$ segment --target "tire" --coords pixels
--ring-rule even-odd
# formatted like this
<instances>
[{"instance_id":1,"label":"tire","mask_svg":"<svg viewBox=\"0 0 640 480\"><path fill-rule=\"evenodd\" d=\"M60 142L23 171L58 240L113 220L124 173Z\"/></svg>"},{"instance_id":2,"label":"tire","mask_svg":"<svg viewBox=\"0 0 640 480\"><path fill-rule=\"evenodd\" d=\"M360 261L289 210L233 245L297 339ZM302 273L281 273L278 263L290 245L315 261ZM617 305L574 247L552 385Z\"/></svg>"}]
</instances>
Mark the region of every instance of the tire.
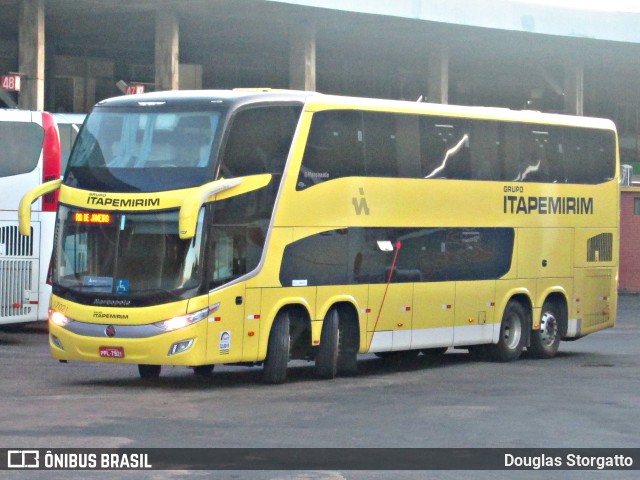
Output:
<instances>
[{"instance_id":1,"label":"tire","mask_svg":"<svg viewBox=\"0 0 640 480\"><path fill-rule=\"evenodd\" d=\"M493 360L504 362L513 361L519 358L524 350L526 338L525 334L528 324L528 317L526 309L518 302L514 301L510 301L506 306L501 323L499 339L497 344L487 345L488 352Z\"/></svg>"},{"instance_id":2,"label":"tire","mask_svg":"<svg viewBox=\"0 0 640 480\"><path fill-rule=\"evenodd\" d=\"M327 314L323 322L321 334L320 344L318 348L315 360L315 369L316 373L320 378L327 379L333 379L337 375L338 367L338 361L340 337L339 321L340 322L338 311L333 307Z\"/></svg>"},{"instance_id":3,"label":"tire","mask_svg":"<svg viewBox=\"0 0 640 480\"><path fill-rule=\"evenodd\" d=\"M141 379L148 380L154 380L159 378L161 370L161 365L153 365L139 364L138 369Z\"/></svg>"},{"instance_id":4,"label":"tire","mask_svg":"<svg viewBox=\"0 0 640 480\"><path fill-rule=\"evenodd\" d=\"M339 323L338 367L338 375L352 376L357 375L358 369L357 358L359 347L359 328L357 318L345 318L341 317Z\"/></svg>"},{"instance_id":5,"label":"tire","mask_svg":"<svg viewBox=\"0 0 640 480\"><path fill-rule=\"evenodd\" d=\"M269 335L267 350L267 354L264 362L263 373L263 381L267 384L280 384L285 382L287 373L287 366L290 354L290 319L288 314L280 312L276 317Z\"/></svg>"},{"instance_id":6,"label":"tire","mask_svg":"<svg viewBox=\"0 0 640 480\"><path fill-rule=\"evenodd\" d=\"M197 376L202 377L207 377L211 376L215 366L214 364L211 364L207 365L202 365L193 367L194 374Z\"/></svg>"},{"instance_id":7,"label":"tire","mask_svg":"<svg viewBox=\"0 0 640 480\"><path fill-rule=\"evenodd\" d=\"M547 301L543 304L541 316L540 327L538 330L532 330L530 344L528 350L533 358L542 359L546 359L554 357L558 350L561 338L560 327L561 315L557 306L552 302Z\"/></svg>"}]
</instances>

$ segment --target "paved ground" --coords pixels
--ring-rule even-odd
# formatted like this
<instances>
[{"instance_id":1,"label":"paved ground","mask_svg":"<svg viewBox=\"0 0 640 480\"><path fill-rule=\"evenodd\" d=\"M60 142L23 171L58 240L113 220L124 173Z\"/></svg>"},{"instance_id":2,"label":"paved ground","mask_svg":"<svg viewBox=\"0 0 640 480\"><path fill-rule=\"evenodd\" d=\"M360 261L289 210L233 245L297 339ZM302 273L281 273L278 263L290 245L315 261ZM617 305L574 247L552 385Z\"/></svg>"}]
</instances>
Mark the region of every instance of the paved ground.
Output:
<instances>
[{"instance_id":1,"label":"paved ground","mask_svg":"<svg viewBox=\"0 0 640 480\"><path fill-rule=\"evenodd\" d=\"M623 296L620 302L618 326L574 342L563 342L559 355L551 360L524 359L508 364L472 361L465 351L451 350L437 362L421 356L411 364L388 363L369 354L359 359L360 376L326 381L315 380L311 364L300 363L291 368L290 381L285 385L267 386L260 384L260 368L221 367L208 379L197 378L186 368L165 368L161 380L154 384L140 381L135 367L53 362L49 355L44 325L29 326L17 332L0 332L0 448L159 447L501 447L615 448L640 447L640 367L640 296ZM173 471L167 472L92 472L91 478L204 478L276 480L382 479L533 478L638 478L637 472L365 472L361 471L283 472L190 472ZM86 472L19 472L9 478L87 478Z\"/></svg>"}]
</instances>

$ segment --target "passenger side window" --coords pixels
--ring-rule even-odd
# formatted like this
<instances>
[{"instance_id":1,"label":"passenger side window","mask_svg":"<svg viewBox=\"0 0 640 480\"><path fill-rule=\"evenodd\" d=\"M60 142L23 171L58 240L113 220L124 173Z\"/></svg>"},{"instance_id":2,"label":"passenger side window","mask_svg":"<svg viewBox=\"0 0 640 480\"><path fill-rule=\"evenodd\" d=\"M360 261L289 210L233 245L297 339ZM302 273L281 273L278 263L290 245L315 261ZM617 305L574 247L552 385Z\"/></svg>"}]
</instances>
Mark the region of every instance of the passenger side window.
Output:
<instances>
[{"instance_id":1,"label":"passenger side window","mask_svg":"<svg viewBox=\"0 0 640 480\"><path fill-rule=\"evenodd\" d=\"M506 123L503 126L504 155L503 170L501 179L506 181L564 183L568 182L564 164L562 138L562 130L558 127L532 124Z\"/></svg>"},{"instance_id":2,"label":"passenger side window","mask_svg":"<svg viewBox=\"0 0 640 480\"><path fill-rule=\"evenodd\" d=\"M398 165L397 161L398 153L398 144L396 132L397 131L396 124L400 115L394 114L370 112L365 112L363 116L364 132L364 146L365 168L366 175L370 177L398 177Z\"/></svg>"},{"instance_id":3,"label":"passenger side window","mask_svg":"<svg viewBox=\"0 0 640 480\"><path fill-rule=\"evenodd\" d=\"M525 125L520 126L523 132L522 137L520 171L521 169L520 181L527 182L539 182L564 183L566 178L562 171L562 163L560 141L557 131L552 127L536 125Z\"/></svg>"},{"instance_id":4,"label":"passenger side window","mask_svg":"<svg viewBox=\"0 0 640 480\"><path fill-rule=\"evenodd\" d=\"M566 127L564 131L564 141L563 145L565 152L564 161L569 183L587 184L592 183L601 183L614 177L615 147L615 140L612 132L601 130L583 130Z\"/></svg>"},{"instance_id":5,"label":"passenger side window","mask_svg":"<svg viewBox=\"0 0 640 480\"><path fill-rule=\"evenodd\" d=\"M365 176L364 154L363 141L364 137L362 119L362 113L355 111L325 111L314 114L302 162L296 189L301 190L325 181L348 176Z\"/></svg>"},{"instance_id":6,"label":"passenger side window","mask_svg":"<svg viewBox=\"0 0 640 480\"><path fill-rule=\"evenodd\" d=\"M470 136L469 143L471 171L471 177L476 180L498 180L500 174L501 154L501 143L499 139L499 132L500 126L498 122L488 121L473 121L469 123Z\"/></svg>"},{"instance_id":7,"label":"passenger side window","mask_svg":"<svg viewBox=\"0 0 640 480\"><path fill-rule=\"evenodd\" d=\"M454 118L438 116L345 110L317 112L313 117L296 189L301 190L325 181L348 176L387 177L437 179L466 179L490 181L561 183L600 183L614 177L615 147L615 135L609 131L517 122Z\"/></svg>"},{"instance_id":8,"label":"passenger side window","mask_svg":"<svg viewBox=\"0 0 640 480\"><path fill-rule=\"evenodd\" d=\"M272 107L258 107L239 111L233 119L222 157L220 176L227 178L265 173L282 174L289 151L301 109L296 106L276 106Z\"/></svg>"},{"instance_id":9,"label":"passenger side window","mask_svg":"<svg viewBox=\"0 0 640 480\"><path fill-rule=\"evenodd\" d=\"M469 142L470 137L467 124L464 120L442 117L425 117L420 118L420 131L422 170L423 178L429 179L434 178L467 179L471 177L470 171Z\"/></svg>"}]
</instances>

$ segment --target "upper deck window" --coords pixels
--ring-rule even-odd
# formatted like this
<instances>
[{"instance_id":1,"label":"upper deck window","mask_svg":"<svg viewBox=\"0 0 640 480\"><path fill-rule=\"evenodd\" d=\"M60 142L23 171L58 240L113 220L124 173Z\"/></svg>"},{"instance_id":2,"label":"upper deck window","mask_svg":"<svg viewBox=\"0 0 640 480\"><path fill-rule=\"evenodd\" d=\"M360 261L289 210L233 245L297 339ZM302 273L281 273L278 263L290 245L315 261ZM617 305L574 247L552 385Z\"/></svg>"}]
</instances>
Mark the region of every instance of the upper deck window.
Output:
<instances>
[{"instance_id":1,"label":"upper deck window","mask_svg":"<svg viewBox=\"0 0 640 480\"><path fill-rule=\"evenodd\" d=\"M227 178L267 173L279 175L283 172L301 109L299 106L292 106L281 105L277 106L262 106L245 108L236 112L230 123L221 162L220 175Z\"/></svg>"},{"instance_id":2,"label":"upper deck window","mask_svg":"<svg viewBox=\"0 0 640 480\"><path fill-rule=\"evenodd\" d=\"M89 189L109 191L157 191L197 186L213 179L214 146L222 113L218 111L157 111L110 109L97 108L88 118L70 159L65 178L67 184Z\"/></svg>"},{"instance_id":3,"label":"upper deck window","mask_svg":"<svg viewBox=\"0 0 640 480\"><path fill-rule=\"evenodd\" d=\"M302 190L323 182L345 177L385 177L579 184L598 184L612 179L615 175L615 134L610 130L482 119L350 110L331 110L314 113L296 188Z\"/></svg>"}]
</instances>

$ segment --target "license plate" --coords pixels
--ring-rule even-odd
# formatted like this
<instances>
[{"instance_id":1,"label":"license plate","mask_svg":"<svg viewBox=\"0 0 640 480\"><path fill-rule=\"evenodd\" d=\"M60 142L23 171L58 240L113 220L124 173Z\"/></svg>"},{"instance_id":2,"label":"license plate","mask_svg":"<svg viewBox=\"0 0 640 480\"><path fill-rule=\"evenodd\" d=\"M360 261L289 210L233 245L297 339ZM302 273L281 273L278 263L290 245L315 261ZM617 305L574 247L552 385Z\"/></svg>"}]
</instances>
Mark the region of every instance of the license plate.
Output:
<instances>
[{"instance_id":1,"label":"license plate","mask_svg":"<svg viewBox=\"0 0 640 480\"><path fill-rule=\"evenodd\" d=\"M100 357L107 358L125 358L124 347L112 347L100 346L99 351Z\"/></svg>"}]
</instances>

